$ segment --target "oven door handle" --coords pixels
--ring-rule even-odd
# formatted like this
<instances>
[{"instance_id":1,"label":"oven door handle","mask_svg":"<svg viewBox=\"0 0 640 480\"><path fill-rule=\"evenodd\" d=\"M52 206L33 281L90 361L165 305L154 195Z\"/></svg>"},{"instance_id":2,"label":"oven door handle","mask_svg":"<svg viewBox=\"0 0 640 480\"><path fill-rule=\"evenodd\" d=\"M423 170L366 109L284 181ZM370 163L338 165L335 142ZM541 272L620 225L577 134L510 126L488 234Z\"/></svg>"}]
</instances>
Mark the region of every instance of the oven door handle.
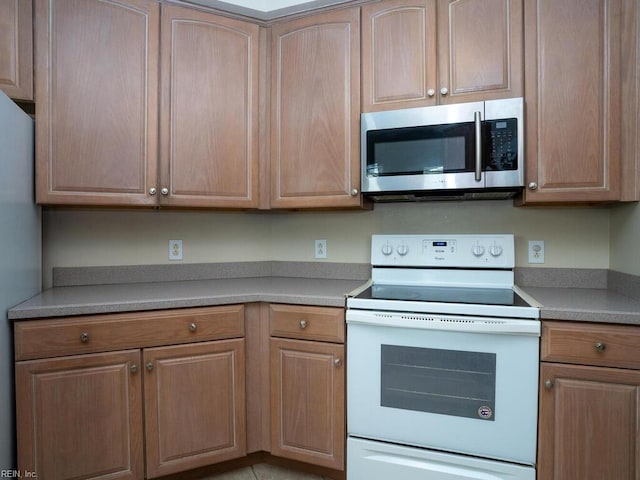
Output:
<instances>
[{"instance_id":1,"label":"oven door handle","mask_svg":"<svg viewBox=\"0 0 640 480\"><path fill-rule=\"evenodd\" d=\"M474 112L475 136L475 180L479 183L482 179L482 129L481 112L479 111Z\"/></svg>"}]
</instances>

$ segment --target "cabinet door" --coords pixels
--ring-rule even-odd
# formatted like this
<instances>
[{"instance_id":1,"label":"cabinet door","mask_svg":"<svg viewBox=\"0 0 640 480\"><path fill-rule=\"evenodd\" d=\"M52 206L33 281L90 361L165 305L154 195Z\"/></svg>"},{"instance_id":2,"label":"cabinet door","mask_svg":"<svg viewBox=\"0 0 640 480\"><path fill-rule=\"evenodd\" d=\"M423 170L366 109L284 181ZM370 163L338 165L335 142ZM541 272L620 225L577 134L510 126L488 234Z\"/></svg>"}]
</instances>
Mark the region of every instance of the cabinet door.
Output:
<instances>
[{"instance_id":1,"label":"cabinet door","mask_svg":"<svg viewBox=\"0 0 640 480\"><path fill-rule=\"evenodd\" d=\"M604 479L637 480L640 476L640 441L638 434L640 427L640 371L582 366L570 366L543 362L541 369L538 468L538 478L548 480L600 480Z\"/></svg>"},{"instance_id":2,"label":"cabinet door","mask_svg":"<svg viewBox=\"0 0 640 480\"><path fill-rule=\"evenodd\" d=\"M126 479L137 480L143 477L143 460L142 387L139 350L135 350L20 362L16 363L16 410L18 453L18 469L22 472L33 472L41 479Z\"/></svg>"},{"instance_id":3,"label":"cabinet door","mask_svg":"<svg viewBox=\"0 0 640 480\"><path fill-rule=\"evenodd\" d=\"M346 433L345 422L345 389L344 346L339 344L279 339L271 338L271 427L271 454L339 470L344 470L344 445Z\"/></svg>"},{"instance_id":4,"label":"cabinet door","mask_svg":"<svg viewBox=\"0 0 640 480\"><path fill-rule=\"evenodd\" d=\"M436 88L440 103L469 102L511 97L523 96L523 0L438 0L438 40L439 84Z\"/></svg>"},{"instance_id":5,"label":"cabinet door","mask_svg":"<svg viewBox=\"0 0 640 480\"><path fill-rule=\"evenodd\" d=\"M527 104L526 113L526 177L525 202L583 202L617 200L620 194L621 68L621 37L622 23L621 0L532 0L525 3L525 79Z\"/></svg>"},{"instance_id":6,"label":"cabinet door","mask_svg":"<svg viewBox=\"0 0 640 480\"><path fill-rule=\"evenodd\" d=\"M246 451L245 426L245 386L244 343L243 338L223 341L207 342L183 346L174 346L145 349L143 354L145 370L145 411L147 478L153 478L244 456Z\"/></svg>"},{"instance_id":7,"label":"cabinet door","mask_svg":"<svg viewBox=\"0 0 640 480\"><path fill-rule=\"evenodd\" d=\"M161 203L182 206L213 207L258 207L258 70L259 26L183 7L162 4L161 73Z\"/></svg>"},{"instance_id":8,"label":"cabinet door","mask_svg":"<svg viewBox=\"0 0 640 480\"><path fill-rule=\"evenodd\" d=\"M436 72L436 0L387 0L363 5L362 10L362 111L365 112L435 105L437 97L434 91L437 87Z\"/></svg>"},{"instance_id":9,"label":"cabinet door","mask_svg":"<svg viewBox=\"0 0 640 480\"><path fill-rule=\"evenodd\" d=\"M0 0L0 89L11 98L22 100L33 100L33 53L32 0Z\"/></svg>"},{"instance_id":10,"label":"cabinet door","mask_svg":"<svg viewBox=\"0 0 640 480\"><path fill-rule=\"evenodd\" d=\"M38 202L45 204L124 205L152 205L157 203L156 197L149 194L149 190L156 187L157 165L157 103L159 4L153 0L36 0L35 23L36 89L36 193Z\"/></svg>"},{"instance_id":11,"label":"cabinet door","mask_svg":"<svg viewBox=\"0 0 640 480\"><path fill-rule=\"evenodd\" d=\"M361 205L360 184L359 132L360 106L360 47L359 8L351 8L276 24L272 27L271 138L271 206L285 208L347 207Z\"/></svg>"}]
</instances>

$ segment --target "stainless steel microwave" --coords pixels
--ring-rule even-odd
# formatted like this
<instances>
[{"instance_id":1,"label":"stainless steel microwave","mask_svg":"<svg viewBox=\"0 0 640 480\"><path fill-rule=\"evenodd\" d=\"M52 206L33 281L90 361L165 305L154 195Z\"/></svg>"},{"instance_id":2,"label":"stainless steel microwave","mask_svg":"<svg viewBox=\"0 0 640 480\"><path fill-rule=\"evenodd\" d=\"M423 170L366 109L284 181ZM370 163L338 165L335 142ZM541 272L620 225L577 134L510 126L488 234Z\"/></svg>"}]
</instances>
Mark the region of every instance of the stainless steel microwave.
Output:
<instances>
[{"instance_id":1,"label":"stainless steel microwave","mask_svg":"<svg viewBox=\"0 0 640 480\"><path fill-rule=\"evenodd\" d=\"M365 113L361 117L362 193L376 201L446 199L507 198L522 190L524 183L523 98L507 99L379 112Z\"/></svg>"}]
</instances>

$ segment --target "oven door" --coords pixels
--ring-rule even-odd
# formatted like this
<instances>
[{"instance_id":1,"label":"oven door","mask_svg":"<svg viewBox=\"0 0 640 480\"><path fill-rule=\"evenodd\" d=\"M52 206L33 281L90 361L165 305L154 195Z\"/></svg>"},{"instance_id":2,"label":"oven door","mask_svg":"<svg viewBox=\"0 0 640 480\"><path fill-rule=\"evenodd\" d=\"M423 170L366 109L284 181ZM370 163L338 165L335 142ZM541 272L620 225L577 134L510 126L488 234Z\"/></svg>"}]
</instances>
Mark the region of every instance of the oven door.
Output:
<instances>
[{"instance_id":1,"label":"oven door","mask_svg":"<svg viewBox=\"0 0 640 480\"><path fill-rule=\"evenodd\" d=\"M364 312L358 312L358 322L350 321L350 309L347 314L347 356L348 434L354 436L533 465L536 453L539 333L530 333L530 326L522 331L484 333L478 329L484 321L490 328L491 319L481 319L439 316L438 329L430 329L431 317L427 314L398 314L395 320L393 312L378 312L374 325L362 320ZM380 318L387 316L390 325L380 325ZM513 320L527 325L537 320Z\"/></svg>"}]
</instances>

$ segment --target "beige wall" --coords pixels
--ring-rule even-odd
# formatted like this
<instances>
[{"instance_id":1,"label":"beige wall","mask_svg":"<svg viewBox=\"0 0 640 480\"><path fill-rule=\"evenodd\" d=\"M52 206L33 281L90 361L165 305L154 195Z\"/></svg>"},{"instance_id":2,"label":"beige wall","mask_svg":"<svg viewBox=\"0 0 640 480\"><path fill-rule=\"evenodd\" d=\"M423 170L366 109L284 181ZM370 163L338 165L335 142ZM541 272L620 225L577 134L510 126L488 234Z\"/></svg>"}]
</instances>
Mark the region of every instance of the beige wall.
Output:
<instances>
[{"instance_id":1,"label":"beige wall","mask_svg":"<svg viewBox=\"0 0 640 480\"><path fill-rule=\"evenodd\" d=\"M610 269L635 275L640 275L640 203L633 203L613 207L611 211L611 229L610 252Z\"/></svg>"},{"instance_id":2,"label":"beige wall","mask_svg":"<svg viewBox=\"0 0 640 480\"><path fill-rule=\"evenodd\" d=\"M269 260L314 261L313 240L327 239L328 262L368 263L370 235L374 233L512 233L516 235L516 265L527 266L527 240L546 240L546 262L543 267L609 268L609 226L611 211L606 208L515 208L510 201L475 201L392 204L376 204L374 211L221 213L192 211L68 210L45 210L43 217L43 282L45 287L51 286L51 268L57 266L94 266L168 263L168 239L182 239L184 243L184 263ZM631 229L637 236L639 209L616 210L614 215L620 231L625 231L626 216L634 218ZM623 253L634 251L626 243L615 257L617 262L626 267ZM640 274L637 264L631 273Z\"/></svg>"}]
</instances>

